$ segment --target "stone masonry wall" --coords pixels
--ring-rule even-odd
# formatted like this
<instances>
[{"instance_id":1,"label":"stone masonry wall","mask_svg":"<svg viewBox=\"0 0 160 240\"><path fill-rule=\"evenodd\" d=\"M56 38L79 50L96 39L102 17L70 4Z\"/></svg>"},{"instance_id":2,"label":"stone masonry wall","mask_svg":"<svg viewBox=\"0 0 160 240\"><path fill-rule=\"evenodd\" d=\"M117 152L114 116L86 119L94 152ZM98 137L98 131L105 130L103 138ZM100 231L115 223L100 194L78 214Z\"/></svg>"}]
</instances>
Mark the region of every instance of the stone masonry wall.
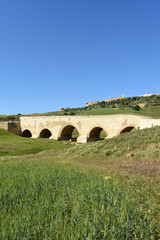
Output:
<instances>
[{"instance_id":1,"label":"stone masonry wall","mask_svg":"<svg viewBox=\"0 0 160 240\"><path fill-rule=\"evenodd\" d=\"M0 128L3 129L4 129L11 132L12 133L17 134L15 135L20 135L21 132L20 123L19 121L0 121Z\"/></svg>"}]
</instances>

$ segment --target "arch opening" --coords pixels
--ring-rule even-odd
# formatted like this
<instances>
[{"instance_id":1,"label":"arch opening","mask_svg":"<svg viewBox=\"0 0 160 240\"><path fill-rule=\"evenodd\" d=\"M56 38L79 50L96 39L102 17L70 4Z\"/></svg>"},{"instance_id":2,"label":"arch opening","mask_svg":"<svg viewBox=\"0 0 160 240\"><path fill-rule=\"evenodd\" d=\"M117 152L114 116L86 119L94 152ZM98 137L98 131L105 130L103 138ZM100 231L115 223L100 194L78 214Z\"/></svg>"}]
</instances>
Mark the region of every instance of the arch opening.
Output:
<instances>
[{"instance_id":1,"label":"arch opening","mask_svg":"<svg viewBox=\"0 0 160 240\"><path fill-rule=\"evenodd\" d=\"M23 137L27 137L28 138L32 137L32 136L31 132L27 129L23 131L21 135Z\"/></svg>"},{"instance_id":2,"label":"arch opening","mask_svg":"<svg viewBox=\"0 0 160 240\"><path fill-rule=\"evenodd\" d=\"M122 130L121 130L120 134L128 132L130 132L134 129L136 129L136 128L132 126L127 126L129 127L126 127Z\"/></svg>"},{"instance_id":3,"label":"arch opening","mask_svg":"<svg viewBox=\"0 0 160 240\"><path fill-rule=\"evenodd\" d=\"M40 133L39 138L47 138L51 137L52 134L51 133L48 129L43 129Z\"/></svg>"},{"instance_id":4,"label":"arch opening","mask_svg":"<svg viewBox=\"0 0 160 240\"><path fill-rule=\"evenodd\" d=\"M79 133L77 129L72 125L69 125L65 126L61 132L59 139L60 140L68 140L77 141L78 136L79 138Z\"/></svg>"},{"instance_id":5,"label":"arch opening","mask_svg":"<svg viewBox=\"0 0 160 240\"><path fill-rule=\"evenodd\" d=\"M89 142L92 141L104 140L107 136L107 135L104 129L100 127L97 127L93 128L90 132L88 136L88 140Z\"/></svg>"}]
</instances>

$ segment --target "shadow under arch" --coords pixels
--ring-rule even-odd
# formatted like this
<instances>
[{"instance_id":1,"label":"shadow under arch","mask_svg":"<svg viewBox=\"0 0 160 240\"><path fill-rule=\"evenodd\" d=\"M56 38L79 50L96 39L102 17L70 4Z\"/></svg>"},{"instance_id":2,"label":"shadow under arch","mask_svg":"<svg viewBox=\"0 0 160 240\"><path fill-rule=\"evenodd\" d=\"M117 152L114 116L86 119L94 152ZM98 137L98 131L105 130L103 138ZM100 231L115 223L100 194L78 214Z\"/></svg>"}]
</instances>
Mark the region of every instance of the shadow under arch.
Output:
<instances>
[{"instance_id":1,"label":"shadow under arch","mask_svg":"<svg viewBox=\"0 0 160 240\"><path fill-rule=\"evenodd\" d=\"M132 125L128 125L124 127L120 130L119 129L118 135L124 133L132 131L134 129L138 129L138 127L135 127L137 126L130 124Z\"/></svg>"},{"instance_id":2,"label":"shadow under arch","mask_svg":"<svg viewBox=\"0 0 160 240\"><path fill-rule=\"evenodd\" d=\"M100 126L94 126L96 127L92 127L92 129L88 132L87 139L88 142L94 141L103 140L107 137L108 133L106 129Z\"/></svg>"},{"instance_id":3,"label":"shadow under arch","mask_svg":"<svg viewBox=\"0 0 160 240\"><path fill-rule=\"evenodd\" d=\"M39 138L50 138L51 136L52 135L50 130L48 129L45 129L41 130L41 131L39 135Z\"/></svg>"},{"instance_id":4,"label":"shadow under arch","mask_svg":"<svg viewBox=\"0 0 160 240\"><path fill-rule=\"evenodd\" d=\"M79 131L75 125L71 123L69 123L67 124L61 128L59 135L59 138L57 139L62 140L68 140L73 139L71 140L76 141L77 139L80 135Z\"/></svg>"},{"instance_id":5,"label":"shadow under arch","mask_svg":"<svg viewBox=\"0 0 160 240\"><path fill-rule=\"evenodd\" d=\"M27 129L25 130L21 133L22 138L23 137L27 137L28 138L32 137L32 133Z\"/></svg>"}]
</instances>

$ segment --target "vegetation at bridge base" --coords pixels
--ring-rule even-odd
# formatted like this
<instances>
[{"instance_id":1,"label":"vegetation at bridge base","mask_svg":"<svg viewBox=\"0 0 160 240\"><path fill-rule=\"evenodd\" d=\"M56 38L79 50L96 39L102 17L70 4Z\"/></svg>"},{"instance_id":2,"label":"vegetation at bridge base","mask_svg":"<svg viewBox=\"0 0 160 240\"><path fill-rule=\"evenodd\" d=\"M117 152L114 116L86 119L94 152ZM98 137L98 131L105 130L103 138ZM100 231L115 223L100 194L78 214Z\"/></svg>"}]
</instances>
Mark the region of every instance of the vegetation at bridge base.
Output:
<instances>
[{"instance_id":1,"label":"vegetation at bridge base","mask_svg":"<svg viewBox=\"0 0 160 240\"><path fill-rule=\"evenodd\" d=\"M65 149L69 148L72 145L68 142L62 141L61 142L48 139L44 138L33 139L31 138L24 138L13 134L3 129L0 129L0 156L15 156L33 154L38 153L45 150L55 150L56 155L57 154Z\"/></svg>"},{"instance_id":2,"label":"vegetation at bridge base","mask_svg":"<svg viewBox=\"0 0 160 240\"><path fill-rule=\"evenodd\" d=\"M82 157L86 156L91 157L104 157L110 159L125 159L128 153L133 154L132 159L133 160L139 161L143 159L143 160L147 161L150 159L156 158L160 158L160 126L155 126L157 127L142 129L144 130L138 130L133 128L130 132L123 133L113 138L105 140L106 141L90 142L92 143L83 144L79 146L75 146L66 150L63 154L70 155L70 158Z\"/></svg>"},{"instance_id":3,"label":"vegetation at bridge base","mask_svg":"<svg viewBox=\"0 0 160 240\"><path fill-rule=\"evenodd\" d=\"M148 129L140 130L134 130L129 133L125 133L111 139L79 145L65 141L57 141L46 139L30 139L17 136L3 130L0 131L0 153L2 153L0 159L0 239L74 239L113 239L117 240L126 239L139 239L156 240L160 239L160 126ZM10 147L14 153L9 151Z\"/></svg>"}]
</instances>

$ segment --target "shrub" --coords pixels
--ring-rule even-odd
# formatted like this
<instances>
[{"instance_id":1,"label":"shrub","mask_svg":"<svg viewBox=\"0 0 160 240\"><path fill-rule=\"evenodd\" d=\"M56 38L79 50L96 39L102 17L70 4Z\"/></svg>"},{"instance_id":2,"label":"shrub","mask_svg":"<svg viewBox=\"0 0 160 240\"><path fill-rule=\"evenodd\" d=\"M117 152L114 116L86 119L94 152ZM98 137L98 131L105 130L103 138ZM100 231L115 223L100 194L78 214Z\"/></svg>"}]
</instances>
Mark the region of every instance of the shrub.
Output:
<instances>
[{"instance_id":1,"label":"shrub","mask_svg":"<svg viewBox=\"0 0 160 240\"><path fill-rule=\"evenodd\" d=\"M139 105L135 105L134 107L133 105L133 109L137 111L140 111L140 106Z\"/></svg>"},{"instance_id":2,"label":"shrub","mask_svg":"<svg viewBox=\"0 0 160 240\"><path fill-rule=\"evenodd\" d=\"M74 112L70 112L69 115L75 115L75 113Z\"/></svg>"}]
</instances>

